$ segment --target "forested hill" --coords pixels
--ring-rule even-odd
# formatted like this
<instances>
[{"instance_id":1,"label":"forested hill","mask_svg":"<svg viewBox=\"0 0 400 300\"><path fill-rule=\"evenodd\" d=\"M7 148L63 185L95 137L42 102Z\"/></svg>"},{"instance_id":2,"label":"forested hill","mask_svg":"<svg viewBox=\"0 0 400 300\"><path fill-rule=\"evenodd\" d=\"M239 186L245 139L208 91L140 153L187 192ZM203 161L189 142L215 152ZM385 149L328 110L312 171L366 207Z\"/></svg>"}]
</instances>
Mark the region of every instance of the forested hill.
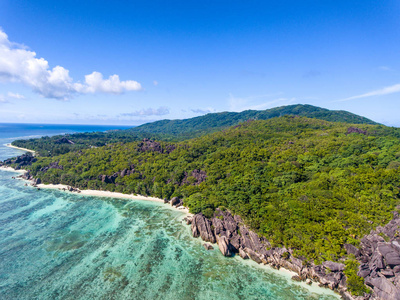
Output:
<instances>
[{"instance_id":1,"label":"forested hill","mask_svg":"<svg viewBox=\"0 0 400 300\"><path fill-rule=\"evenodd\" d=\"M130 129L110 132L84 133L73 134L65 136L60 136L46 137L37 139L21 140L14 141L12 144L19 147L35 150L40 156L53 156L88 148L93 147L103 146L107 144L118 142L130 142L140 140L146 138L167 141L181 141L204 135L213 132L221 130L248 120L263 120L286 115L294 115L336 122L344 122L356 124L376 124L376 123L364 117L356 115L346 111L334 111L309 105L298 105L283 106L261 111L249 110L238 113L234 112L213 113L189 119L179 120L165 120L149 123Z\"/></svg>"},{"instance_id":2,"label":"forested hill","mask_svg":"<svg viewBox=\"0 0 400 300\"><path fill-rule=\"evenodd\" d=\"M280 117L285 115L302 116L335 122L344 122L356 124L377 124L376 122L361 116L345 111L336 111L309 105L296 104L296 105L283 106L260 111L254 110L248 110L241 112L233 112L211 113L201 116L188 119L176 120L163 120L145 124L128 130L134 132L139 133L156 134L163 135L164 139L175 140L182 140L200 136L208 133L217 131L227 127L235 125L248 120L265 120L276 117Z\"/></svg>"},{"instance_id":3,"label":"forested hill","mask_svg":"<svg viewBox=\"0 0 400 300\"><path fill-rule=\"evenodd\" d=\"M156 196L162 198L180 197L193 213L201 212L210 218L217 207L226 208L243 217L248 225L265 237L275 246L285 246L294 249L296 254L310 260L338 260L346 254L342 244L349 243L357 246L361 237L377 226L387 223L392 217L391 213L400 202L400 129L377 125L353 125L300 117L285 117L267 120L249 121L219 132L177 143L145 140L131 143L117 143L54 157L40 157L30 166L26 166L34 177L40 178L44 183L61 183L84 189L96 189Z\"/></svg>"}]
</instances>

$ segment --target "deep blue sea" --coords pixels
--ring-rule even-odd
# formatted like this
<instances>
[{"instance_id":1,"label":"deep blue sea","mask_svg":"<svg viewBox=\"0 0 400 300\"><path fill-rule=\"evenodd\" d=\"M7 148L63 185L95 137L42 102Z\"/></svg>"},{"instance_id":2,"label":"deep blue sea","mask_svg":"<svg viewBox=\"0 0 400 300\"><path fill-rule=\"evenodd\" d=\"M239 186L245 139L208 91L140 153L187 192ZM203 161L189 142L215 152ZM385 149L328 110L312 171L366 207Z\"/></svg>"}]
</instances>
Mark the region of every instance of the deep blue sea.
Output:
<instances>
[{"instance_id":1,"label":"deep blue sea","mask_svg":"<svg viewBox=\"0 0 400 300\"><path fill-rule=\"evenodd\" d=\"M275 270L238 258L225 258L214 244L215 250L207 251L202 247L202 241L191 236L189 227L183 221L184 213L174 210L163 204L144 200L126 200L83 196L54 190L39 190L25 185L24 181L11 179L17 173L0 170L0 299L108 299L205 299L338 299L330 290L291 281L289 272ZM4 146L18 138L77 132L116 129L111 126L0 124L0 160L19 155L25 152Z\"/></svg>"}]
</instances>

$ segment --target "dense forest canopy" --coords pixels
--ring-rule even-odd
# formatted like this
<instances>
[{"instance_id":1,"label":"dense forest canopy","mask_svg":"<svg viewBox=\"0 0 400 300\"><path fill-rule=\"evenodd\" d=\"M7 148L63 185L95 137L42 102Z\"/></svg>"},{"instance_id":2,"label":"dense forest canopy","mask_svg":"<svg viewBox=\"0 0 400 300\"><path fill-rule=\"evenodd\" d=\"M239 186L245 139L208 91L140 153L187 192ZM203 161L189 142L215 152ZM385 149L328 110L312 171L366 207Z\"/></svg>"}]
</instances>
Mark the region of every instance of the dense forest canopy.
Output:
<instances>
[{"instance_id":1,"label":"dense forest canopy","mask_svg":"<svg viewBox=\"0 0 400 300\"><path fill-rule=\"evenodd\" d=\"M77 150L101 146L112 143L119 142L131 142L141 140L145 138L167 141L171 141L178 142L221 130L248 120L265 120L286 115L294 115L336 122L345 122L357 124L377 124L366 118L344 111L334 111L309 105L302 105L301 104L278 107L261 111L249 110L238 113L234 112L211 113L206 115L188 119L180 120L163 120L145 124L140 126L125 130L104 132L84 133L80 133L63 136L46 137L26 140L18 140L11 143L15 146L26 148L34 150L41 156L54 156Z\"/></svg>"},{"instance_id":2,"label":"dense forest canopy","mask_svg":"<svg viewBox=\"0 0 400 300\"><path fill-rule=\"evenodd\" d=\"M201 212L210 218L217 207L229 210L243 217L248 225L270 240L273 246L285 246L294 249L296 255L316 262L324 260L337 260L345 255L343 243L358 245L360 238L372 229L389 221L392 217L391 213L400 202L400 129L377 125L339 123L303 117L286 116L267 120L247 121L233 127L193 139L177 142L144 140L127 143L119 142L96 148L84 149L53 157L38 157L37 161L28 167L33 175L46 183L61 183L84 189L96 189L156 196L162 198L181 197L193 213Z\"/></svg>"}]
</instances>

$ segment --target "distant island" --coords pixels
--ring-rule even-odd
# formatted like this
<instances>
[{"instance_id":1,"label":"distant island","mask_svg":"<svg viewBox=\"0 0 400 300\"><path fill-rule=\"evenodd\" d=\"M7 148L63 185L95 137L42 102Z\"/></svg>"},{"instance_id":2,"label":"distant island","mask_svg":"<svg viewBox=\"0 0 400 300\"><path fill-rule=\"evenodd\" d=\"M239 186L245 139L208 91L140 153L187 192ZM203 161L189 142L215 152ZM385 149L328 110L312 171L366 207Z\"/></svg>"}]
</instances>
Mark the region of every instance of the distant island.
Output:
<instances>
[{"instance_id":1,"label":"distant island","mask_svg":"<svg viewBox=\"0 0 400 300\"><path fill-rule=\"evenodd\" d=\"M150 196L163 199L175 206L185 205L194 216L186 219L192 227L192 235L211 243L216 243L225 256L237 255L278 268L282 267L295 271L298 275L294 280L312 280L339 292L346 299L363 298L400 299L400 220L398 215L400 200L400 129L378 124L366 118L343 111L333 111L308 105L292 105L261 111L247 111L240 113L218 113L185 120L167 120L154 122L126 130L101 133L83 133L14 141L11 145L36 151L37 155L28 154L4 161L1 165L27 170L25 177L37 183L69 185L75 189L89 189Z\"/></svg>"}]
</instances>

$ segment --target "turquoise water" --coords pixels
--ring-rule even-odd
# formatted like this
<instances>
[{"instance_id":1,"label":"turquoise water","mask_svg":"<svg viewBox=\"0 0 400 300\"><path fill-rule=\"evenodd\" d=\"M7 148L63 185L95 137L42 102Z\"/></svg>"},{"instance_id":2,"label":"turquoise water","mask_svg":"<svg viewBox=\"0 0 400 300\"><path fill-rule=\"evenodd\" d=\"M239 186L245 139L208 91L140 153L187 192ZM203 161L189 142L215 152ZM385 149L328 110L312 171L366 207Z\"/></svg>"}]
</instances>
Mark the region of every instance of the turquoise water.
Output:
<instances>
[{"instance_id":1,"label":"turquoise water","mask_svg":"<svg viewBox=\"0 0 400 300\"><path fill-rule=\"evenodd\" d=\"M0 299L275 299L337 299L329 290L317 289L313 292L304 285L292 282L289 275L236 258L224 258L218 249L207 251L203 248L201 240L190 237L190 228L181 221L185 215L158 202L126 200L83 196L54 190L38 190L24 185L24 181L11 179L15 172L0 171ZM21 151L0 146L0 159L20 154ZM0 145L4 144L5 139L0 139Z\"/></svg>"}]
</instances>

